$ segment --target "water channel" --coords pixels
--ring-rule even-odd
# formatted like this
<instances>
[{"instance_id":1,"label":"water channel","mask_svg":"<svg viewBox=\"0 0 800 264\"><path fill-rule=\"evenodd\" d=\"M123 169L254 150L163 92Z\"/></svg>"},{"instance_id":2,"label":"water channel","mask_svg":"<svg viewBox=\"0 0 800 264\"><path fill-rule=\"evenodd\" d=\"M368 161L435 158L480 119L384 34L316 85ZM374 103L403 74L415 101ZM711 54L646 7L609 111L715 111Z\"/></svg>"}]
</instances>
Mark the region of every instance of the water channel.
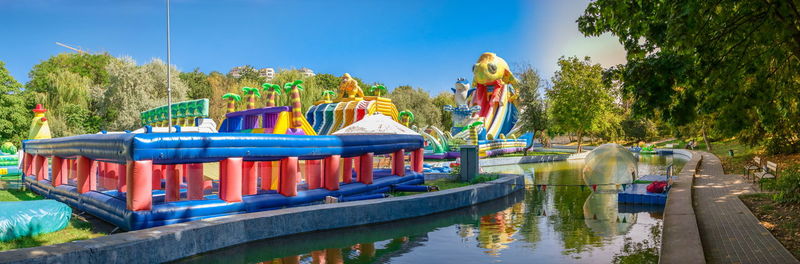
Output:
<instances>
[{"instance_id":1,"label":"water channel","mask_svg":"<svg viewBox=\"0 0 800 264\"><path fill-rule=\"evenodd\" d=\"M615 193L594 193L590 186L585 186L581 175L583 160L485 167L485 172L526 174L526 189L504 198L470 207L424 217L387 223L304 234L243 244L187 258L179 261L185 263L428 263L609 263L615 260L645 258L658 254L663 207L618 204ZM666 165L673 164L674 172L679 172L687 160L679 156L642 155L639 159L638 167L639 175L663 174Z\"/></svg>"}]
</instances>

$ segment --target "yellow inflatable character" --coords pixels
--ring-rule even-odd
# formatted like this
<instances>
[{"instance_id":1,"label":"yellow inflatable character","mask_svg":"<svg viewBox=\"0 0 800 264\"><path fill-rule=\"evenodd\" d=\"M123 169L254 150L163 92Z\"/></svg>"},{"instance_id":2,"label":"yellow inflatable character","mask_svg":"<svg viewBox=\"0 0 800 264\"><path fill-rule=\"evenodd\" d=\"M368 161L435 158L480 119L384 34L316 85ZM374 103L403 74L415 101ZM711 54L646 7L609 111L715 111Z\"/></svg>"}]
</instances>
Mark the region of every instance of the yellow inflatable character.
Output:
<instances>
[{"instance_id":1,"label":"yellow inflatable character","mask_svg":"<svg viewBox=\"0 0 800 264\"><path fill-rule=\"evenodd\" d=\"M358 85L357 81L351 77L347 72L341 77L342 81L339 87L340 98L361 98L365 96L362 90Z\"/></svg>"},{"instance_id":2,"label":"yellow inflatable character","mask_svg":"<svg viewBox=\"0 0 800 264\"><path fill-rule=\"evenodd\" d=\"M34 115L28 137L28 139L47 139L51 138L51 134L50 130L49 125L45 116L46 109L43 108L41 104L37 104L35 109L33 109Z\"/></svg>"}]
</instances>

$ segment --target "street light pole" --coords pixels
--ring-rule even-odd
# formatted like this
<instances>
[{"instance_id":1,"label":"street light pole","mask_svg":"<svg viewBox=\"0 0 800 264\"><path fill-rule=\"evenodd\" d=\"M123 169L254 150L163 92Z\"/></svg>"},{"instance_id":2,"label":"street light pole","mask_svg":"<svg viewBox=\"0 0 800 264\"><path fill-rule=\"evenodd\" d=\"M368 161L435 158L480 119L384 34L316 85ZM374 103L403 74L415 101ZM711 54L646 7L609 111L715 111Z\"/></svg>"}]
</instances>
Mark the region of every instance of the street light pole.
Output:
<instances>
[{"instance_id":1,"label":"street light pole","mask_svg":"<svg viewBox=\"0 0 800 264\"><path fill-rule=\"evenodd\" d=\"M166 67L167 71L167 94L168 116L167 114L168 120L168 133L172 131L172 113L171 108L172 110L171 103L171 71L170 67L171 67L170 32L170 0L166 0L166 30L167 52L167 63Z\"/></svg>"}]
</instances>

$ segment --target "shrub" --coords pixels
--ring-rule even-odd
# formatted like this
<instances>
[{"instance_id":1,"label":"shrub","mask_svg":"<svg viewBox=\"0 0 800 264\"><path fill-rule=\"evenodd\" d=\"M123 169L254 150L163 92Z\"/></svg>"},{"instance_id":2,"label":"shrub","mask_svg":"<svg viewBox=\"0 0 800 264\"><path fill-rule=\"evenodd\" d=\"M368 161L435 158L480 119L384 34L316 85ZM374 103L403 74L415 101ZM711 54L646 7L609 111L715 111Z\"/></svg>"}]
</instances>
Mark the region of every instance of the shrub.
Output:
<instances>
[{"instance_id":1,"label":"shrub","mask_svg":"<svg viewBox=\"0 0 800 264\"><path fill-rule=\"evenodd\" d=\"M777 202L784 203L800 203L800 165L794 165L782 171L777 179L770 181L765 187L776 192L772 195L772 199Z\"/></svg>"}]
</instances>

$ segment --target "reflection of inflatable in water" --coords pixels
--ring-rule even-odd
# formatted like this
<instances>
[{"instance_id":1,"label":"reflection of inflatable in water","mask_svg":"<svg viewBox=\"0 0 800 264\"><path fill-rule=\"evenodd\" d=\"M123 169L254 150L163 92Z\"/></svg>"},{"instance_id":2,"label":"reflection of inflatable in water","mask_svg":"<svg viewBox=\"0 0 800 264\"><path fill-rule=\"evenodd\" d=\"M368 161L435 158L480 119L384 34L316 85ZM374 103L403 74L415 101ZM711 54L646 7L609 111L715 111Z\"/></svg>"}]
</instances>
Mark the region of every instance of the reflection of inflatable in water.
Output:
<instances>
[{"instance_id":1,"label":"reflection of inflatable in water","mask_svg":"<svg viewBox=\"0 0 800 264\"><path fill-rule=\"evenodd\" d=\"M631 184L636 177L637 173L637 159L630 151L617 144L610 143L601 145L590 152L586 157L583 172L584 181L589 185L598 185L596 190L616 190L615 184Z\"/></svg>"},{"instance_id":2,"label":"reflection of inflatable in water","mask_svg":"<svg viewBox=\"0 0 800 264\"><path fill-rule=\"evenodd\" d=\"M622 213L618 212L618 207L617 194L613 193L592 193L587 199L583 206L583 211L585 224L597 235L605 237L622 235L628 232L635 223L637 219L636 214L630 213Z\"/></svg>"},{"instance_id":3,"label":"reflection of inflatable in water","mask_svg":"<svg viewBox=\"0 0 800 264\"><path fill-rule=\"evenodd\" d=\"M503 249L508 248L508 244L516 240L513 237L518 231L521 224L521 216L525 210L523 203L518 203L507 209L493 214L480 217L479 232L477 238L480 247L487 249L486 253L490 255L499 255Z\"/></svg>"}]
</instances>

